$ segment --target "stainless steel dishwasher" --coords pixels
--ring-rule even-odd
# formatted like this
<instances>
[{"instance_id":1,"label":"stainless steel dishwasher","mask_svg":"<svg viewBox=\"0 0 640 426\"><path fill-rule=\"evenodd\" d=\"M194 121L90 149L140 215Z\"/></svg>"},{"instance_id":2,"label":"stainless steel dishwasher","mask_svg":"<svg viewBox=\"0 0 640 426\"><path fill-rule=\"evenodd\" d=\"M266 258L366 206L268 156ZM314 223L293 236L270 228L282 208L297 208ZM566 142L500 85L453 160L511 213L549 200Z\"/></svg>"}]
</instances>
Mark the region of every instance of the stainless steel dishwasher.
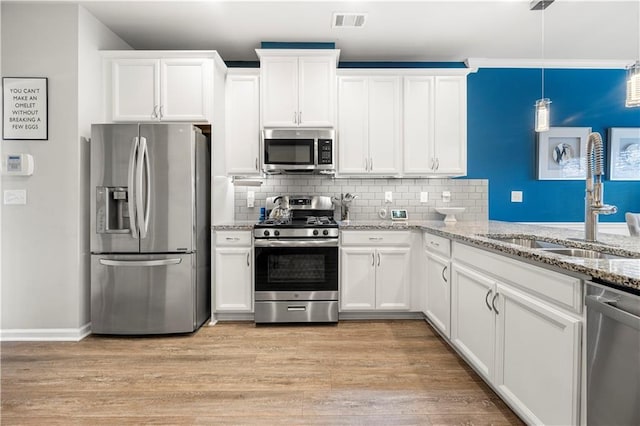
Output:
<instances>
[{"instance_id":1,"label":"stainless steel dishwasher","mask_svg":"<svg viewBox=\"0 0 640 426\"><path fill-rule=\"evenodd\" d=\"M587 325L587 425L640 425L640 296L588 282L586 299Z\"/></svg>"}]
</instances>

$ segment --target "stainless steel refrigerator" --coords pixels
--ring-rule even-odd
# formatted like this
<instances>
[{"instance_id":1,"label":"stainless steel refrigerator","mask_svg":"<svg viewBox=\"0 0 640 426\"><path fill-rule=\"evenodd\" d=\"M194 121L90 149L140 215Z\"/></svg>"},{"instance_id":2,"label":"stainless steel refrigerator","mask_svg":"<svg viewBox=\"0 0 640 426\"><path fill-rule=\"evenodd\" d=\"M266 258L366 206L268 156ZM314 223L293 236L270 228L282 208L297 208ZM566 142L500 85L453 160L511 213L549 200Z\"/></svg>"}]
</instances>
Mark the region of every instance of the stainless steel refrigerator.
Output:
<instances>
[{"instance_id":1,"label":"stainless steel refrigerator","mask_svg":"<svg viewBox=\"0 0 640 426\"><path fill-rule=\"evenodd\" d=\"M138 335L192 332L202 325L210 316L210 143L198 128L190 124L168 123L149 124L96 124L92 125L91 158L91 323L92 333Z\"/></svg>"}]
</instances>

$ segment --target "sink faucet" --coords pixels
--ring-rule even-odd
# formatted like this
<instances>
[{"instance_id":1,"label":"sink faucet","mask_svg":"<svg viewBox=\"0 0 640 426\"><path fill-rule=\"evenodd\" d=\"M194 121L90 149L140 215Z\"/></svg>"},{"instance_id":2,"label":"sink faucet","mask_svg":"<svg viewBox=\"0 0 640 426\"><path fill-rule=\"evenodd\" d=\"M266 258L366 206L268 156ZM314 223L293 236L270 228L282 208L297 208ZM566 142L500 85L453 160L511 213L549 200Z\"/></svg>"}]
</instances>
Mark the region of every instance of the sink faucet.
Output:
<instances>
[{"instance_id":1,"label":"sink faucet","mask_svg":"<svg viewBox=\"0 0 640 426\"><path fill-rule=\"evenodd\" d=\"M601 136L598 132L593 132L588 136L587 149L586 192L585 197L585 240L589 242L597 242L598 214L613 214L617 212L617 206L602 204L603 192L603 185L602 181L603 169L603 145Z\"/></svg>"}]
</instances>

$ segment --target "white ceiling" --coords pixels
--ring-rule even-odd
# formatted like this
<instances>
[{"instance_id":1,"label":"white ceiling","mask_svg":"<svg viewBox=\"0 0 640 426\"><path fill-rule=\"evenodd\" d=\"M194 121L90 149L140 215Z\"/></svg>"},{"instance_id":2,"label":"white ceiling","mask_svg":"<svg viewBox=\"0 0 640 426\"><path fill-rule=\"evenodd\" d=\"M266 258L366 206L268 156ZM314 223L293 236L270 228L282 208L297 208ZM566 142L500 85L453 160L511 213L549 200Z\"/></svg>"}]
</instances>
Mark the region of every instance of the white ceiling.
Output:
<instances>
[{"instance_id":1,"label":"white ceiling","mask_svg":"<svg viewBox=\"0 0 640 426\"><path fill-rule=\"evenodd\" d=\"M557 0L543 12L529 10L529 0L511 0L348 1L79 1L94 15L135 49L166 49L217 50L225 60L257 61L255 51L262 41L299 42L334 42L341 51L340 61L462 61L467 58L538 59L542 57L542 31L544 15L544 59L549 60L634 60L640 57L640 0ZM364 12L368 14L364 29L331 29L332 12Z\"/></svg>"}]
</instances>

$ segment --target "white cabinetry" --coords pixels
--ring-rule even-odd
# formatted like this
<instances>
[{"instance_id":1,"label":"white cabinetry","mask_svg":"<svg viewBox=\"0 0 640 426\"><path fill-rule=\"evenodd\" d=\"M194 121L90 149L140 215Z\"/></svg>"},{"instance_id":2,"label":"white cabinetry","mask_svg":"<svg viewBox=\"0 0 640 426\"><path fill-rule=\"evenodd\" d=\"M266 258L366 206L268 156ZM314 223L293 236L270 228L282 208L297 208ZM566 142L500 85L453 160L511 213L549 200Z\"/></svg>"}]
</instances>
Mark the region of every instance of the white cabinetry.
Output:
<instances>
[{"instance_id":1,"label":"white cabinetry","mask_svg":"<svg viewBox=\"0 0 640 426\"><path fill-rule=\"evenodd\" d=\"M425 254L427 266L425 314L433 325L446 337L450 337L450 296L451 292L450 285L450 240L424 232Z\"/></svg>"},{"instance_id":2,"label":"white cabinetry","mask_svg":"<svg viewBox=\"0 0 640 426\"><path fill-rule=\"evenodd\" d=\"M466 94L466 76L457 76L404 76L404 85L403 143L404 151L404 162L403 173L407 175L430 175L461 176L466 175L466 147L467 143L466 128L467 115Z\"/></svg>"},{"instance_id":3,"label":"white cabinetry","mask_svg":"<svg viewBox=\"0 0 640 426\"><path fill-rule=\"evenodd\" d=\"M214 262L213 260L214 282L213 301L212 305L214 313L223 312L253 312L253 255L251 231L216 231L214 235L215 239Z\"/></svg>"},{"instance_id":4,"label":"white cabinetry","mask_svg":"<svg viewBox=\"0 0 640 426\"><path fill-rule=\"evenodd\" d=\"M358 174L398 175L401 169L401 78L397 76L361 76L339 76L338 81L338 129L339 151L338 172L343 175Z\"/></svg>"},{"instance_id":5,"label":"white cabinetry","mask_svg":"<svg viewBox=\"0 0 640 426\"><path fill-rule=\"evenodd\" d=\"M398 311L410 310L410 233L406 231L342 231L340 290L340 311L370 311L375 310Z\"/></svg>"},{"instance_id":6,"label":"white cabinetry","mask_svg":"<svg viewBox=\"0 0 640 426\"><path fill-rule=\"evenodd\" d=\"M110 121L173 121L212 122L214 87L214 66L226 72L226 67L216 52L126 51L105 51L105 114Z\"/></svg>"},{"instance_id":7,"label":"white cabinetry","mask_svg":"<svg viewBox=\"0 0 640 426\"><path fill-rule=\"evenodd\" d=\"M335 122L335 80L338 50L296 50L260 49L256 51L260 57L261 81L262 126L267 127L332 127Z\"/></svg>"},{"instance_id":8,"label":"white cabinetry","mask_svg":"<svg viewBox=\"0 0 640 426\"><path fill-rule=\"evenodd\" d=\"M566 309L561 297L553 302L554 293L547 294L547 301L536 296L542 282L561 288L556 294L561 295L563 291L573 289L575 299L580 299L581 289L579 280L463 245L454 242L453 259L451 325L451 341L465 357L497 390L500 394L529 424L577 424L580 389L581 318L576 312L580 307Z\"/></svg>"},{"instance_id":9,"label":"white cabinetry","mask_svg":"<svg viewBox=\"0 0 640 426\"><path fill-rule=\"evenodd\" d=\"M260 175L260 145L259 98L259 76L257 70L240 70L230 69L226 81L226 134L225 141L226 171L228 176L239 175L243 176Z\"/></svg>"}]
</instances>

